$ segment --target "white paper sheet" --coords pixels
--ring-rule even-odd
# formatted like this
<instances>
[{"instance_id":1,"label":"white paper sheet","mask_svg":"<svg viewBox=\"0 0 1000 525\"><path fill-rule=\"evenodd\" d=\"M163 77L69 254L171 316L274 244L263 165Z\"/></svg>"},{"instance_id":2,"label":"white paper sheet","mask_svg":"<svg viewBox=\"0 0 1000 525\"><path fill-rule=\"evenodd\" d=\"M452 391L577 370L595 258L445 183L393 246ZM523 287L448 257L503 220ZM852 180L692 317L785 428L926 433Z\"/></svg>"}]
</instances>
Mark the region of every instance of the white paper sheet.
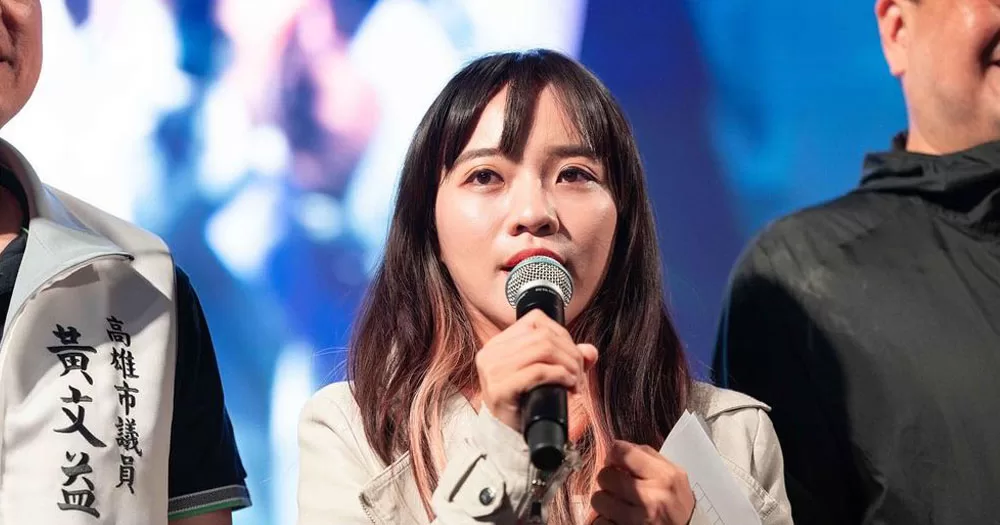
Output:
<instances>
[{"instance_id":1,"label":"white paper sheet","mask_svg":"<svg viewBox=\"0 0 1000 525\"><path fill-rule=\"evenodd\" d=\"M695 516L702 519L693 519L691 523L707 523L713 525L760 525L761 521L759 517L739 483L722 459L705 430L701 418L687 410L669 434L660 450L662 455L686 471L696 498Z\"/></svg>"}]
</instances>

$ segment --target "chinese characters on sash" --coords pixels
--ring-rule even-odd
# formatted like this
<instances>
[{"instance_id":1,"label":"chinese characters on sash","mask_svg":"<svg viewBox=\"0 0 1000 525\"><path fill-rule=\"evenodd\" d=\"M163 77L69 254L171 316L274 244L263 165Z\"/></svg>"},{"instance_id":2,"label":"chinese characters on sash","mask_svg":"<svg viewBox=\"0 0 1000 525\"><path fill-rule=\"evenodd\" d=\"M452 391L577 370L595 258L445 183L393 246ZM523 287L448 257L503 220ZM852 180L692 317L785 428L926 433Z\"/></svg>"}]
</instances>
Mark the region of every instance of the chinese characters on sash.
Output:
<instances>
[{"instance_id":1,"label":"chinese characters on sash","mask_svg":"<svg viewBox=\"0 0 1000 525\"><path fill-rule=\"evenodd\" d=\"M62 411L67 419L64 427L52 429L57 433L78 435L80 439L79 448L65 452L65 462L61 469L65 480L61 487L62 501L56 504L61 511L86 513L96 518L101 518L95 491L94 471L90 463L90 450L108 447L87 424L87 409L94 401L89 390L95 383L89 372L91 363L98 353L96 348L79 343L82 335L76 327L57 324L53 334L60 343L46 348L59 359L64 368L60 377L65 379L68 395L60 398L63 404ZM138 427L134 414L140 392L135 382L139 377L131 344L131 336L125 328L124 322L113 316L106 318L108 324L106 332L112 344L111 365L116 372L115 389L119 406L119 415L115 425L117 432L116 441L120 458L118 488L134 493L136 478L136 459L142 457Z\"/></svg>"},{"instance_id":2,"label":"chinese characters on sash","mask_svg":"<svg viewBox=\"0 0 1000 525\"><path fill-rule=\"evenodd\" d=\"M60 377L66 378L69 396L60 398L64 405L61 409L68 421L66 427L54 429L57 433L80 435L81 441L80 446L88 445L93 448L103 448L107 445L94 435L86 423L86 408L94 400L88 394L89 387L93 385L93 380L87 371L91 360L89 355L98 353L94 347L80 344L79 340L82 334L74 327L57 324L53 334L59 341L60 345L48 346L47 349L58 357L64 368ZM86 513L98 519L101 515L96 505L95 486L89 475L93 473L90 463L90 455L85 451L79 450L75 452L65 452L66 463L62 470L65 480L61 489L63 501L56 504L60 510Z\"/></svg>"},{"instance_id":3,"label":"chinese characters on sash","mask_svg":"<svg viewBox=\"0 0 1000 525\"><path fill-rule=\"evenodd\" d=\"M140 378L136 372L134 355L131 349L131 336L125 329L124 322L112 316L106 319L108 323L107 333L112 343L112 365L117 372L120 382L115 387L118 394L120 413L116 423L117 435L116 441L118 446L121 460L119 467L119 482L116 488L127 488L130 493L134 494L134 484L136 480L136 457L141 458L143 453L139 446L140 438L136 421L133 416L139 390L128 381Z\"/></svg>"}]
</instances>

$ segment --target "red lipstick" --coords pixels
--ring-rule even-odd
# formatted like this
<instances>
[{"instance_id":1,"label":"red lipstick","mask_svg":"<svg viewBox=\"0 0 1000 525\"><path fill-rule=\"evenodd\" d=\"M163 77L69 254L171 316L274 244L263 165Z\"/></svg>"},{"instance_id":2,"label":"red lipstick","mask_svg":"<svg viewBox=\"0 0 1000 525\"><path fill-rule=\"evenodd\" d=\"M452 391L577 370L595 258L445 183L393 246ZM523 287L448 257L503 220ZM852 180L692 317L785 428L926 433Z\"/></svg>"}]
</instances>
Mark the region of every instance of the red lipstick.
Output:
<instances>
[{"instance_id":1,"label":"red lipstick","mask_svg":"<svg viewBox=\"0 0 1000 525\"><path fill-rule=\"evenodd\" d=\"M552 258L564 266L566 262L557 254L550 250L542 248L532 248L520 251L510 258L505 262L504 269L509 270L525 259L534 256L544 256Z\"/></svg>"}]
</instances>

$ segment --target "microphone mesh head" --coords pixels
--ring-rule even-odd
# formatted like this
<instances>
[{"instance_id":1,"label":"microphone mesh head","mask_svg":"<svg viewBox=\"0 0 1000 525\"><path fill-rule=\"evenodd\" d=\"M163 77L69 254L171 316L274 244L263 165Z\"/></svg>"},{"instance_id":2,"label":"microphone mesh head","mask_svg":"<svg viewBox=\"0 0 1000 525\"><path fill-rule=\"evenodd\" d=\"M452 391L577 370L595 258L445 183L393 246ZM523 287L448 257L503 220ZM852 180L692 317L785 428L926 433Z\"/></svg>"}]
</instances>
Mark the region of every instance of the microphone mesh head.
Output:
<instances>
[{"instance_id":1,"label":"microphone mesh head","mask_svg":"<svg viewBox=\"0 0 1000 525\"><path fill-rule=\"evenodd\" d=\"M557 261L547 256L532 256L518 263L510 272L507 278L505 287L507 300L512 307L516 307L518 299L527 290L537 286L547 286L559 294L563 300L564 304L568 304L573 294L573 283L569 272Z\"/></svg>"}]
</instances>

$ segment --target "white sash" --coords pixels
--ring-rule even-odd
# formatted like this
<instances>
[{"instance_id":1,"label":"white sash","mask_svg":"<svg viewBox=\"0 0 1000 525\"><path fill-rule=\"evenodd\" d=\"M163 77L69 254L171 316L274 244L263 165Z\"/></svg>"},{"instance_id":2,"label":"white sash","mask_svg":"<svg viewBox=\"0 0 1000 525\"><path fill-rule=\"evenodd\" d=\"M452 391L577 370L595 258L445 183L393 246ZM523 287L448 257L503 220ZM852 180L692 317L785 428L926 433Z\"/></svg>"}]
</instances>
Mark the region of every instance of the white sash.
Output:
<instances>
[{"instance_id":1,"label":"white sash","mask_svg":"<svg viewBox=\"0 0 1000 525\"><path fill-rule=\"evenodd\" d=\"M166 246L155 236L72 197L41 184L23 156L0 139L0 162L14 171L27 192L31 218L25 251L15 284L0 349L0 525L119 525L166 524L168 504L168 464L176 355L175 342L174 265Z\"/></svg>"},{"instance_id":2,"label":"white sash","mask_svg":"<svg viewBox=\"0 0 1000 525\"><path fill-rule=\"evenodd\" d=\"M132 524L165 523L167 514L167 480L174 369L173 302L139 272L123 254L104 253L57 278L24 303L23 313L14 316L0 352L0 426L0 524ZM144 263L172 276L172 263L166 255Z\"/></svg>"}]
</instances>

